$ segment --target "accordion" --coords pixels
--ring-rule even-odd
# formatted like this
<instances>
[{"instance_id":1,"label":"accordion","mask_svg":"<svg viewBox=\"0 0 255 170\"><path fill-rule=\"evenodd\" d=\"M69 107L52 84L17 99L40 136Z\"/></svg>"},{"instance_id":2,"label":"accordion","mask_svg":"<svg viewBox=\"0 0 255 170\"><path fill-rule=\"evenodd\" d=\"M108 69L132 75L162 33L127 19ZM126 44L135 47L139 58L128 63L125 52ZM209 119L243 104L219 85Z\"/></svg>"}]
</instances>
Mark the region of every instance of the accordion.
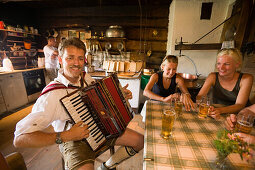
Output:
<instances>
[{"instance_id":1,"label":"accordion","mask_svg":"<svg viewBox=\"0 0 255 170\"><path fill-rule=\"evenodd\" d=\"M129 104L124 97L122 91L121 86L118 79L116 74L113 74L99 81L92 85L77 90L60 99L60 101L64 107L71 119L73 123L77 123L81 121L85 124L87 124L90 131L90 135L85 140L89 145L94 152L98 151L104 144L109 138L115 138L121 135L125 131L126 127L133 117L133 112Z\"/></svg>"}]
</instances>

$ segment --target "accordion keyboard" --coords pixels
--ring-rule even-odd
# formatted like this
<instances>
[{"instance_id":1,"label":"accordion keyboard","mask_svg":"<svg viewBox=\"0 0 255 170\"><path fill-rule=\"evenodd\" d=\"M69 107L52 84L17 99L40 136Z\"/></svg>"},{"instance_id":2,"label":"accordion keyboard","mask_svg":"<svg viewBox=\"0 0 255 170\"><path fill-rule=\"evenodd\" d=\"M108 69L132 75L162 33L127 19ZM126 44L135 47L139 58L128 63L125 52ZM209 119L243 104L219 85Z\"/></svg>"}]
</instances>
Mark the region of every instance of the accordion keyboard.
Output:
<instances>
[{"instance_id":1,"label":"accordion keyboard","mask_svg":"<svg viewBox=\"0 0 255 170\"><path fill-rule=\"evenodd\" d=\"M81 96L77 93L74 93L74 94L62 100L62 101L72 118L75 123L82 121L83 123L88 125L88 128L90 132L88 138L86 138L87 141L93 150L96 150L98 146L100 146L106 139L104 135L98 127L91 114L89 111L88 107L86 106L82 100Z\"/></svg>"}]
</instances>

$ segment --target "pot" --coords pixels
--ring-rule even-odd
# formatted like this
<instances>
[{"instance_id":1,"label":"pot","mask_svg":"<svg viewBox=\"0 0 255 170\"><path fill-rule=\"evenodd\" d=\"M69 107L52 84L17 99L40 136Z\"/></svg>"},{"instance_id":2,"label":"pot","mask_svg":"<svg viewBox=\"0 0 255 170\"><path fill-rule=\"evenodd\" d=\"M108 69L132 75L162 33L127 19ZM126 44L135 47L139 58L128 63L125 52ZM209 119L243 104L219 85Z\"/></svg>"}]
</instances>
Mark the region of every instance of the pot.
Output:
<instances>
[{"instance_id":1,"label":"pot","mask_svg":"<svg viewBox=\"0 0 255 170\"><path fill-rule=\"evenodd\" d=\"M178 73L180 76L184 78L184 80L189 81L194 81L198 79L198 76L190 74L184 73Z\"/></svg>"},{"instance_id":2,"label":"pot","mask_svg":"<svg viewBox=\"0 0 255 170\"><path fill-rule=\"evenodd\" d=\"M106 31L106 37L122 38L125 37L125 33L121 26L116 25L114 26L110 26Z\"/></svg>"},{"instance_id":3,"label":"pot","mask_svg":"<svg viewBox=\"0 0 255 170\"><path fill-rule=\"evenodd\" d=\"M31 49L31 42L26 41L28 42L24 41L24 45L25 49Z\"/></svg>"}]
</instances>

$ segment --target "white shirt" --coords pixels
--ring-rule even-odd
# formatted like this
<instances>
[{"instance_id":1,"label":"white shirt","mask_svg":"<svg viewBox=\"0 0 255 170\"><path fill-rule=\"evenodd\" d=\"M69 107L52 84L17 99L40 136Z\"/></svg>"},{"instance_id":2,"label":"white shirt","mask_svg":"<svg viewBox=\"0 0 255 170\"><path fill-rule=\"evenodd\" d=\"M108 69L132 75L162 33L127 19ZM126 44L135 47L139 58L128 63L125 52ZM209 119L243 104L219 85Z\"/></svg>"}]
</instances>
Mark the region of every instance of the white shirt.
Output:
<instances>
[{"instance_id":1,"label":"white shirt","mask_svg":"<svg viewBox=\"0 0 255 170\"><path fill-rule=\"evenodd\" d=\"M58 132L62 132L64 129L65 124L66 120L70 120L70 119L61 103L60 104L60 99L65 96L69 93L75 90L76 89L56 89L58 90L53 90L39 97L33 107L31 113L17 123L16 127L15 136L16 137L20 135L25 133L29 133L37 131L42 131L45 129L50 125L54 126L54 131ZM63 76L63 71L64 70L60 69L58 75L58 77L52 82L50 83L59 83L59 82L67 86L72 83ZM85 77L86 82L89 84L95 80L88 74L86 74ZM71 84L75 86L80 86L80 82L79 80L77 84ZM86 86L86 84L83 85Z\"/></svg>"},{"instance_id":2,"label":"white shirt","mask_svg":"<svg viewBox=\"0 0 255 170\"><path fill-rule=\"evenodd\" d=\"M46 45L43 49L45 57L45 68L57 68L58 66L58 59L57 57L53 58L50 57L52 56L54 51L58 51L56 50L58 49L52 46Z\"/></svg>"}]
</instances>

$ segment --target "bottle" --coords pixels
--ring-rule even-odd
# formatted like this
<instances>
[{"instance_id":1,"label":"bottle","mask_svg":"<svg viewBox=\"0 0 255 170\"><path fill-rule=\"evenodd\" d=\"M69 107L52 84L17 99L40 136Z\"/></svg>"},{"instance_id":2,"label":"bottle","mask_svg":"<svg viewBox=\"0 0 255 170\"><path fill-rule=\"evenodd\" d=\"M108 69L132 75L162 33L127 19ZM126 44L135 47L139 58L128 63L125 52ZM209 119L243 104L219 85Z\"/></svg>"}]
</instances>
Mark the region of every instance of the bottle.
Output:
<instances>
[{"instance_id":1,"label":"bottle","mask_svg":"<svg viewBox=\"0 0 255 170\"><path fill-rule=\"evenodd\" d=\"M6 53L4 50L4 54L3 65L4 71L13 71L14 69L11 61L6 54Z\"/></svg>"}]
</instances>

